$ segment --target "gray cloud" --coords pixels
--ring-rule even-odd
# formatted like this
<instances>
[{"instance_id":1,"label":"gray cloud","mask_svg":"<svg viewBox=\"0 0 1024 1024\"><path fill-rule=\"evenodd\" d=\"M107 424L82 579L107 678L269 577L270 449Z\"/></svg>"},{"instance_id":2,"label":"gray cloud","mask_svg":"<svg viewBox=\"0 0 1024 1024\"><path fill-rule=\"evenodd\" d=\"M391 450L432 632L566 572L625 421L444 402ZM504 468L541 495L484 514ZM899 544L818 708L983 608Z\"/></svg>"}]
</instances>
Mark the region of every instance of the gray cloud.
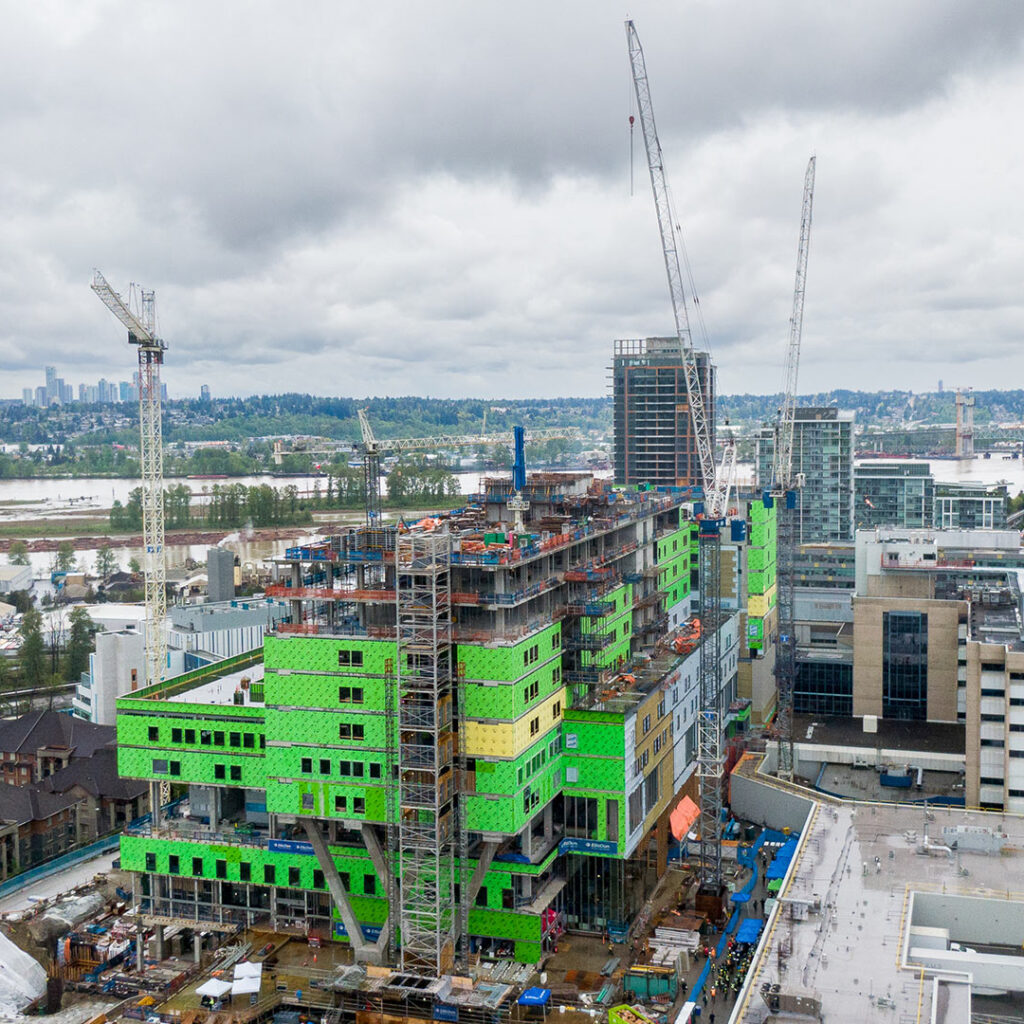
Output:
<instances>
[{"instance_id":1,"label":"gray cloud","mask_svg":"<svg viewBox=\"0 0 1024 1024\"><path fill-rule=\"evenodd\" d=\"M7 157L0 167L0 363L8 394L36 381L43 363L55 363L70 380L129 376L131 355L112 320L87 289L93 264L122 289L133 277L157 289L171 393L195 393L202 381L225 393L291 389L321 392L517 395L603 392L611 339L667 331L671 318L639 135L635 160L636 195L628 197L630 85L621 12L607 3L378 5L166 2L143 7L115 1L90 4L3 4L5 32L0 42L0 125ZM1022 367L1017 345L1024 322L1018 295L1024 232L1014 190L1023 160L1015 126L1024 92L1024 6L999 2L696 2L679 6L640 1L633 12L644 44L667 163L724 389L744 391L777 387L789 314L803 165L812 150L820 156L801 382L809 388L883 383L921 388L938 376L980 385L1004 383Z\"/></svg>"}]
</instances>

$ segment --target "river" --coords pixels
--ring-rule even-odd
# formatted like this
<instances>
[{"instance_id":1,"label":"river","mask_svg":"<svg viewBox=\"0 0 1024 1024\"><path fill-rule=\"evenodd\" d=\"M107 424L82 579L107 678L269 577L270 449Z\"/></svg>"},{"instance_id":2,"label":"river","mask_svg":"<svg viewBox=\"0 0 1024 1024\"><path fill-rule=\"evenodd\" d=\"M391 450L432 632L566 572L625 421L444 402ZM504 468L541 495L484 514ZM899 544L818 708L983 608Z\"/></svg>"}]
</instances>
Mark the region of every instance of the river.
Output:
<instances>
[{"instance_id":1,"label":"river","mask_svg":"<svg viewBox=\"0 0 1024 1024\"><path fill-rule=\"evenodd\" d=\"M139 485L137 480L94 478L61 479L43 478L27 480L0 480L0 521L46 516L53 517L89 510L101 513L110 508L114 500L126 501L131 490ZM979 456L969 461L928 459L935 480L992 483L1006 481L1011 497L1024 489L1024 460L1003 459L998 453L987 459ZM318 484L322 491L326 486L326 477L279 477L263 475L219 480L201 480L185 478L168 478L167 485L185 483L197 495L210 491L213 486L238 483L248 486L267 484L280 488L293 485L303 492L309 492ZM281 554L292 541L250 541L240 532L226 534L221 544L238 554L242 562L256 563ZM207 545L170 545L167 549L169 565L182 564L187 557L204 562ZM480 490L481 472L457 473L463 493L470 494ZM47 576L53 555L49 553L33 553L30 557L35 576ZM737 481L742 488L752 486L754 468L747 463L737 466ZM121 567L126 567L131 557L141 560L141 549L121 548L113 551ZM95 563L95 548L82 548L78 555L92 571Z\"/></svg>"},{"instance_id":2,"label":"river","mask_svg":"<svg viewBox=\"0 0 1024 1024\"><path fill-rule=\"evenodd\" d=\"M101 515L110 508L116 499L124 503L139 481L132 479L79 478L38 478L27 480L0 480L0 522L41 518L68 518L89 511ZM166 485L186 484L197 496L208 492L216 485L241 484L247 486L269 485L280 488L295 485L302 493L311 492L318 484L322 492L326 487L326 476L282 477L263 475L222 479L166 478ZM238 555L243 565L282 555L295 540L259 541L247 540L244 530L225 534L219 543ZM204 563L209 545L185 545L167 544L168 565L181 565L188 558ZM49 576L53 554L48 552L32 552L29 557L34 576L40 578ZM483 472L457 473L463 494L478 492ZM120 568L126 568L132 557L142 561L142 548L113 548L113 554ZM79 561L90 571L95 569L96 546L75 546ZM308 528L296 527L296 536L309 536ZM354 511L351 515L354 523L361 519L361 514Z\"/></svg>"}]
</instances>

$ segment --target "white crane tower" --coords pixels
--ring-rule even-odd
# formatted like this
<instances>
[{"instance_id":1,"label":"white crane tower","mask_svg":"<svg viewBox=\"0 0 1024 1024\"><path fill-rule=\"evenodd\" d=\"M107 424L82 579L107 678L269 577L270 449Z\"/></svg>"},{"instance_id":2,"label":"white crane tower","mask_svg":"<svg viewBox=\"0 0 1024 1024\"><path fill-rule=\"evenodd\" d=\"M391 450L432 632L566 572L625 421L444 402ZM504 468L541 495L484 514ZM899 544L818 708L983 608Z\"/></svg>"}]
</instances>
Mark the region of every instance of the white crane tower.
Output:
<instances>
[{"instance_id":1,"label":"white crane tower","mask_svg":"<svg viewBox=\"0 0 1024 1024\"><path fill-rule=\"evenodd\" d=\"M814 192L816 157L811 155L805 173L793 305L785 366L784 390L776 428L770 495L777 502L777 587L778 643L775 666L777 697L774 731L779 743L778 775L791 780L793 771L792 704L796 673L796 647L794 597L794 568L796 540L797 493L804 483L802 473L793 473L792 463L797 386Z\"/></svg>"},{"instance_id":2,"label":"white crane tower","mask_svg":"<svg viewBox=\"0 0 1024 1024\"><path fill-rule=\"evenodd\" d=\"M138 346L139 374L139 406L146 621L146 685L153 685L163 678L166 660L166 569L164 537L162 422L161 418L162 396L160 370L167 345L156 335L155 296L154 291L140 290L140 314L136 315L118 293L113 290L100 271L96 270L91 288L108 308L127 329L129 343Z\"/></svg>"},{"instance_id":3,"label":"white crane tower","mask_svg":"<svg viewBox=\"0 0 1024 1024\"><path fill-rule=\"evenodd\" d=\"M674 317L702 483L705 506L699 524L699 603L702 634L700 649L700 708L698 722L697 772L700 788L700 892L717 897L721 884L722 737L720 624L721 620L721 530L725 523L736 460L734 444L727 442L720 467L715 465L713 443L688 316L676 222L672 212L661 146L656 129L644 54L632 20L625 23L639 118L644 139Z\"/></svg>"}]
</instances>

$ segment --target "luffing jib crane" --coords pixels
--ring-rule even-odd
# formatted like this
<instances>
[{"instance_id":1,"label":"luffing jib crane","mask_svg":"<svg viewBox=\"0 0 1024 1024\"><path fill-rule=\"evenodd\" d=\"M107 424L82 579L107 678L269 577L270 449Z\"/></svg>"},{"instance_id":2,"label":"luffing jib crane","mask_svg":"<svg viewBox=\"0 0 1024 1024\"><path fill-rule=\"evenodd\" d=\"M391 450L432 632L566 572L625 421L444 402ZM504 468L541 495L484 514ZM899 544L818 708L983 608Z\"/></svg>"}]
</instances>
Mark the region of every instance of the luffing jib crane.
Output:
<instances>
[{"instance_id":1,"label":"luffing jib crane","mask_svg":"<svg viewBox=\"0 0 1024 1024\"><path fill-rule=\"evenodd\" d=\"M146 684L151 685L162 680L166 661L166 636L164 623L166 612L166 576L163 492L162 399L160 369L167 346L156 334L154 291L141 290L141 314L137 317L118 293L113 290L100 271L96 269L91 287L107 307L128 330L128 342L138 347L140 439L146 623L145 649L146 653Z\"/></svg>"},{"instance_id":2,"label":"luffing jib crane","mask_svg":"<svg viewBox=\"0 0 1024 1024\"><path fill-rule=\"evenodd\" d=\"M775 665L777 699L774 729L779 745L778 774L791 779L793 770L792 704L796 673L796 647L794 597L794 564L797 539L797 493L803 485L803 473L793 473L794 426L806 280L812 219L816 157L811 155L805 173L793 305L785 364L784 390L775 433L771 488L771 494L777 503L777 592L778 642Z\"/></svg>"},{"instance_id":3,"label":"luffing jib crane","mask_svg":"<svg viewBox=\"0 0 1024 1024\"><path fill-rule=\"evenodd\" d=\"M730 490L735 470L735 446L727 442L720 468L715 465L712 435L689 323L680 254L680 243L672 213L661 145L657 134L644 54L632 20L626 22L627 41L639 116L646 151L687 394L703 490L704 508L699 524L699 602L702 637L700 648L700 708L698 720L697 772L700 788L700 889L702 894L718 898L721 882L722 740L720 627L721 623L721 530L727 514Z\"/></svg>"}]
</instances>

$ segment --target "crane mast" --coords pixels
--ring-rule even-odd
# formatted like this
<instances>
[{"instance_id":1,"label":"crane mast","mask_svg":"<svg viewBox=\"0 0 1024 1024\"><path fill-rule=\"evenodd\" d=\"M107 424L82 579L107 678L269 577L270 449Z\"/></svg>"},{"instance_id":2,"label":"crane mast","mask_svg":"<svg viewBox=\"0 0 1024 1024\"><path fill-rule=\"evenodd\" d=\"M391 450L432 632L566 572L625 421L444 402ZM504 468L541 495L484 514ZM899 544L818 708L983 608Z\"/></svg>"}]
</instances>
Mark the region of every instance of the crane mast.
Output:
<instances>
[{"instance_id":1,"label":"crane mast","mask_svg":"<svg viewBox=\"0 0 1024 1024\"><path fill-rule=\"evenodd\" d=\"M700 793L699 848L700 862L699 894L719 901L721 886L722 737L720 628L721 624L721 531L727 511L729 487L735 465L735 449L727 443L721 471L715 465L713 446L696 355L689 326L678 238L672 213L662 150L657 132L643 50L631 19L625 25L638 112L644 141L680 351L704 497L704 510L698 522L699 552L699 610L702 626L702 639L700 647L700 707L698 715L697 771Z\"/></svg>"},{"instance_id":2,"label":"crane mast","mask_svg":"<svg viewBox=\"0 0 1024 1024\"><path fill-rule=\"evenodd\" d=\"M797 493L803 484L803 473L793 474L792 461L797 385L812 216L816 157L811 155L805 174L793 304L785 366L784 392L776 431L771 492L777 503L777 590L778 642L775 665L777 699L774 731L778 739L778 775L786 779L792 779L794 764L793 735L793 694L796 678L796 628L794 602L794 568L797 540Z\"/></svg>"},{"instance_id":3,"label":"crane mast","mask_svg":"<svg viewBox=\"0 0 1024 1024\"><path fill-rule=\"evenodd\" d=\"M707 421L707 410L703 400L702 387L690 329L677 236L671 206L662 150L656 127L644 53L632 20L626 22L627 41L640 122L645 146L677 336L679 341L701 478L705 493L705 500L712 499L712 513L724 514L724 508L713 507L716 470L711 433Z\"/></svg>"},{"instance_id":4,"label":"crane mast","mask_svg":"<svg viewBox=\"0 0 1024 1024\"><path fill-rule=\"evenodd\" d=\"M807 269L812 218L816 157L812 155L809 159L805 174L792 314L790 321L789 341L786 355L783 397L779 415L778 432L773 461L773 484L781 493L793 487L792 464L795 412Z\"/></svg>"},{"instance_id":5,"label":"crane mast","mask_svg":"<svg viewBox=\"0 0 1024 1024\"><path fill-rule=\"evenodd\" d=\"M139 388L140 448L146 621L146 685L152 685L162 680L166 662L166 574L163 493L162 400L160 370L167 345L156 335L154 291L141 290L141 316L137 317L97 269L91 288L128 331L129 343L138 346Z\"/></svg>"}]
</instances>

